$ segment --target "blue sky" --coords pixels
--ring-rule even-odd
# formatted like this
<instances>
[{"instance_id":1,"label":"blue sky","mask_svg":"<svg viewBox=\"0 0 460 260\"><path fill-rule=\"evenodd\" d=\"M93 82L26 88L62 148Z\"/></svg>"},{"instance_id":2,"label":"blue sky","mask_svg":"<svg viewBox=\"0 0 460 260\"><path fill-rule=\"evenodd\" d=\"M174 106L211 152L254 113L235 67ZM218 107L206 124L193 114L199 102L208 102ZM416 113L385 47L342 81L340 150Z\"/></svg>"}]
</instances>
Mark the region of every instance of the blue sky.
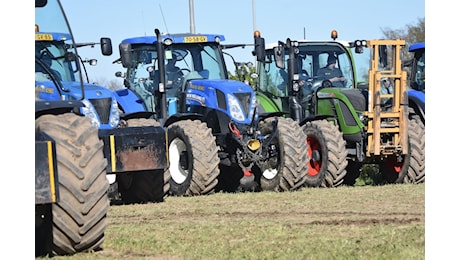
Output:
<instances>
[{"instance_id":1,"label":"blue sky","mask_svg":"<svg viewBox=\"0 0 460 260\"><path fill-rule=\"evenodd\" d=\"M421 0L410 0L364 1L345 1L340 0L318 1L292 0L277 1L269 0L242 0L228 1L194 0L194 10L195 32L223 34L226 39L225 43L252 43L254 27L260 31L267 42L284 41L288 36L292 39L303 39L305 34L307 39L317 40L330 39L330 31L335 28L339 33L339 39L347 40L364 39L374 39L383 37L382 29L404 29L407 24L415 25L419 18L425 17L425 2ZM116 71L122 70L121 66L111 64L119 56L118 45L122 39L136 36L153 35L154 29L159 28L161 32L177 33L190 32L189 0L137 0L131 1L109 0L86 1L62 0L67 15L77 42L87 42L98 41L100 37L111 37L114 50L113 56L105 57L100 54L100 48L82 48L78 51L83 58L98 58L98 66L87 68L91 81L109 82L115 79L114 75ZM237 61L254 61L250 48L229 50Z\"/></svg>"}]
</instances>

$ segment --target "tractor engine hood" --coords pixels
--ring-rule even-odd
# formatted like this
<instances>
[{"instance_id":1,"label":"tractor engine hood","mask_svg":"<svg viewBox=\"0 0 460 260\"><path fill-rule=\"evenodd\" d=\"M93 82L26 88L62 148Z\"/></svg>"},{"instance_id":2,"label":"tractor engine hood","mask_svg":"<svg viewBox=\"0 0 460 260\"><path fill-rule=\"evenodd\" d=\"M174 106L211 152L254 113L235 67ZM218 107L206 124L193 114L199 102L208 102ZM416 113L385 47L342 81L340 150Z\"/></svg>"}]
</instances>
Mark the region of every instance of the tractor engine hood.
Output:
<instances>
[{"instance_id":1,"label":"tractor engine hood","mask_svg":"<svg viewBox=\"0 0 460 260\"><path fill-rule=\"evenodd\" d=\"M85 106L81 111L85 116L90 117L95 125L102 129L107 129L116 128L118 125L120 120L120 116L117 102L112 92L107 88L97 85L86 83L84 85L85 94L83 102ZM58 91L55 85L52 81L36 81L36 92L40 100L80 100L82 96L81 86L79 82L72 82L62 81L64 90Z\"/></svg>"},{"instance_id":2,"label":"tractor engine hood","mask_svg":"<svg viewBox=\"0 0 460 260\"><path fill-rule=\"evenodd\" d=\"M222 80L196 79L188 82L186 86L186 106L196 106L207 107L219 110L227 114L235 121L239 123L248 124L252 121L256 104L256 98L255 93L251 87L243 82L232 80Z\"/></svg>"}]
</instances>

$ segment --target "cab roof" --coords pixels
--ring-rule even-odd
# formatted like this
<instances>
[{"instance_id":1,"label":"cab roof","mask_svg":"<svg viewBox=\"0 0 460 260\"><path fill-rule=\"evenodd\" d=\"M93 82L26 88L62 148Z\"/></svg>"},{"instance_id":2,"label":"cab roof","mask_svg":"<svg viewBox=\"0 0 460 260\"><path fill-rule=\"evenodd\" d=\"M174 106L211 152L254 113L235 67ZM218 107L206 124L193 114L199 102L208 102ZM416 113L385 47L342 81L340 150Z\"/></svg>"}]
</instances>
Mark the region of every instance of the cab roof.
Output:
<instances>
[{"instance_id":1,"label":"cab roof","mask_svg":"<svg viewBox=\"0 0 460 260\"><path fill-rule=\"evenodd\" d=\"M161 36L163 41L167 39L171 40L173 44L186 43L212 42L220 42L225 40L225 37L223 35L215 34L200 34L182 33L177 34L165 34ZM121 43L140 44L153 44L157 42L157 36L143 36L141 37L135 37L124 39Z\"/></svg>"}]
</instances>

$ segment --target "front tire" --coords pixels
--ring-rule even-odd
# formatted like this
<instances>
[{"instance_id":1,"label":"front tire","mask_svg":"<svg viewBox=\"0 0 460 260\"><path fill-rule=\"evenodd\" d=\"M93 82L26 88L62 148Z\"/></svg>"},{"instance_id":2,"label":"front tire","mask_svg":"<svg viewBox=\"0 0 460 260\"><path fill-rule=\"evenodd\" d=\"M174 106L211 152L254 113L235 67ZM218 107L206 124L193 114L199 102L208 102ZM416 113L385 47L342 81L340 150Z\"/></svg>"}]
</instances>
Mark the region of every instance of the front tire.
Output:
<instances>
[{"instance_id":1,"label":"front tire","mask_svg":"<svg viewBox=\"0 0 460 260\"><path fill-rule=\"evenodd\" d=\"M269 167L261 168L260 186L262 190L279 191L292 191L298 189L303 186L307 180L308 163L309 159L308 154L308 148L306 142L306 137L298 123L290 118L277 118L278 134L274 138L271 143L276 147L277 157L270 158ZM262 136L272 134L273 128L273 122L276 118L268 118L261 122L260 130Z\"/></svg>"},{"instance_id":2,"label":"front tire","mask_svg":"<svg viewBox=\"0 0 460 260\"><path fill-rule=\"evenodd\" d=\"M59 202L52 204L52 242L50 255L70 255L74 253L100 249L104 239L104 234L107 224L107 213L109 206L108 190L109 184L106 174L107 163L103 153L103 143L98 136L98 129L91 125L91 120L85 117L79 116L72 113L58 115L43 115L36 120L36 129L47 134L55 140L56 146L58 179L59 183Z\"/></svg>"},{"instance_id":3,"label":"front tire","mask_svg":"<svg viewBox=\"0 0 460 260\"><path fill-rule=\"evenodd\" d=\"M306 123L303 128L306 135L309 149L309 159L308 181L306 185L316 187L320 186L325 187L337 187L343 184L346 173L347 161L346 159L347 155L346 144L341 133L336 125L326 120L310 121Z\"/></svg>"},{"instance_id":4,"label":"front tire","mask_svg":"<svg viewBox=\"0 0 460 260\"><path fill-rule=\"evenodd\" d=\"M170 194L174 196L189 196L206 195L214 193L218 182L220 160L218 156L218 148L216 144L215 138L212 134L212 130L203 122L196 120L186 120L173 123L168 127L169 151L170 166L169 171L171 176L170 183Z\"/></svg>"}]
</instances>

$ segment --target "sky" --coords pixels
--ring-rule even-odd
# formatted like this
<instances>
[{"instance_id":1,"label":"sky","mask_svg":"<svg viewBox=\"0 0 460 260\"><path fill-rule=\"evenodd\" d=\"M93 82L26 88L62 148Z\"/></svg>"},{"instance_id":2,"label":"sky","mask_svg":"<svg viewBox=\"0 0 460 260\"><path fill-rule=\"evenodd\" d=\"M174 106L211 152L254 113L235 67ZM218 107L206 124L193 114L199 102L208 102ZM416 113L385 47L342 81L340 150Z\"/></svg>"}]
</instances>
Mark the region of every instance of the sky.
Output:
<instances>
[{"instance_id":1,"label":"sky","mask_svg":"<svg viewBox=\"0 0 460 260\"><path fill-rule=\"evenodd\" d=\"M206 33L223 34L228 44L239 43L252 44L254 28L259 30L267 43L286 40L286 38L296 39L329 40L331 30L336 29L341 40L374 39L383 37L382 29L404 29L406 25L416 25L419 19L425 18L425 5L423 0L389 0L376 4L376 1L347 1L345 6L343 0L316 1L296 0L275 1L271 0L244 0L224 1L202 0L135 0L131 1L109 0L86 1L62 0L75 38L77 42L98 42L101 37L111 37L114 53L109 57L101 55L98 46L92 49L88 47L79 49L79 53L82 58L98 58L98 64L94 67L87 68L90 81L106 84L116 79L114 75L116 71L123 71L121 65L111 63L119 57L118 44L125 38L148 35L154 35L154 29L158 28L162 33L182 33L191 31L190 13L193 13L195 29L197 33ZM251 47L228 50L237 61L254 61ZM190 11L189 4L193 2L193 12ZM233 66L228 66L233 74Z\"/></svg>"}]
</instances>

